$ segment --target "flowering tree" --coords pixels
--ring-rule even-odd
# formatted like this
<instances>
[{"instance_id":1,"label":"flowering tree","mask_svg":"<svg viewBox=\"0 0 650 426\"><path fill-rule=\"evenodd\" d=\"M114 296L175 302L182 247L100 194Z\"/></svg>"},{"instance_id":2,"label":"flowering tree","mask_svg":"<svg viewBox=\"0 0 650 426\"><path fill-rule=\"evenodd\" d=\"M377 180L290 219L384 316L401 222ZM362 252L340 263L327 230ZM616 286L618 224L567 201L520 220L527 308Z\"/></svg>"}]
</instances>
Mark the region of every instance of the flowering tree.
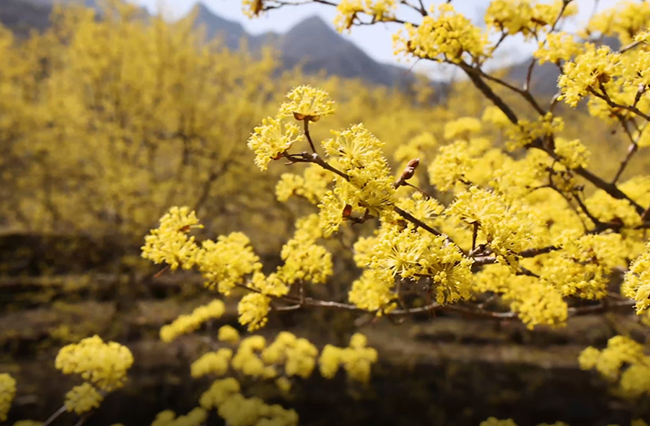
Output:
<instances>
[{"instance_id":1,"label":"flowering tree","mask_svg":"<svg viewBox=\"0 0 650 426\"><path fill-rule=\"evenodd\" d=\"M457 66L491 103L480 118L463 118L447 123L444 134L449 143L435 150L425 137L406 145L400 155L405 164L396 172L390 168L381 143L364 124L356 124L319 142L310 133L335 112L335 103L326 91L303 85L291 91L275 116L264 119L247 142L259 168L265 171L273 160L307 165L302 174L283 174L277 189L279 197L301 196L318 208L318 212L297 220L295 236L282 248L283 265L267 276L240 234L198 244L185 232L198 221L188 211L174 210L148 239L142 255L157 262L201 270L212 288L226 295L236 286L250 291L239 302L240 322L253 330L265 325L269 311L309 307L335 307L389 317L436 311L461 312L488 318L518 318L529 327L564 325L569 316L634 306L645 321L650 291L647 268L650 257L645 230L650 223L650 180L639 175L622 182L621 178L634 155L648 144L643 140L649 118L647 61L650 56L645 29L650 20L650 5L631 2L594 16L579 37L558 30L564 20L577 12L571 0L546 3L494 0L486 11L487 33L456 12L451 1L427 11L422 3L344 0L339 3L317 1L337 8L336 26L341 31L378 22L393 22L403 27L394 37L396 54ZM613 177L600 176L589 168L590 149L578 139L566 139L562 134L566 123L555 111L561 101L573 108L586 97L591 116L619 124L630 145ZM650 360L639 343L621 336L611 339L605 351L589 348L580 356L581 367L601 372L624 395L635 398L650 392ZM332 256L318 244L351 224L373 222L376 227L372 235L359 238L354 245L354 260L364 272L350 285L347 304L309 298L307 284L319 285L332 274ZM539 41L523 89L485 72L484 66L505 39L518 35ZM533 97L528 87L536 64L555 63L561 72L557 93L548 105ZM251 17L293 3L289 1L244 1ZM493 86L498 85L525 101L532 114L518 113ZM623 46L618 52L597 43L601 36L618 36ZM417 11L420 17L412 22L398 16L404 9ZM493 144L488 135L496 129L504 134L504 144ZM403 297L418 287L420 302L416 306ZM429 185L415 183L415 176L424 168ZM624 276L620 289L610 286L616 274ZM448 203L430 192L451 194ZM228 253L250 253L236 258Z\"/></svg>"},{"instance_id":2,"label":"flowering tree","mask_svg":"<svg viewBox=\"0 0 650 426\"><path fill-rule=\"evenodd\" d=\"M265 268L245 234L237 232L199 241L192 231L202 226L191 207L172 206L146 238L141 255L168 270L198 270L210 290L222 297L237 297L239 321L252 332L264 327L273 311L332 308L389 319L428 312L460 313L479 318L520 320L530 328L563 326L570 316L614 310L635 310L645 323L649 321L650 251L645 233L650 224L650 178L641 175L622 179L635 155L650 144L646 130L650 117L648 90L650 4L629 2L594 16L578 36L560 30L562 22L577 12L572 0L543 3L519 0L493 0L485 13L486 31L455 11L451 0L428 11L421 2L375 0L314 1L337 9L336 27L341 31L385 21L401 27L394 37L396 53L411 59L434 61L458 67L489 104L480 114L455 117L444 124L443 143L425 131L392 148L376 137L370 124L356 123L318 139L314 131L345 111L328 90L300 84L289 92L273 116L262 117L247 141L256 158L250 161L266 172L282 161L299 171L282 174L275 189L280 202L299 197L314 210L296 220L294 233L282 247L278 268ZM362 334L355 334L345 349L328 345L320 351L310 342L282 332L269 344L260 334L241 338L235 330L224 325L218 332L219 348L194 361L191 375L217 377L199 401L200 407L183 417L163 411L153 424L202 424L212 408L231 425L297 424L297 413L242 395L240 377L274 380L279 389L289 392L293 377L307 377L317 370L331 378L341 366L351 380L366 383L378 355ZM602 350L587 347L578 360L584 369L596 369L624 397L637 398L650 393L650 359L641 343L618 335ZM574 108L584 99L593 118L619 127L630 145L610 177L593 171L593 146L574 137L558 111L563 103ZM368 233L358 237L352 246L353 259L362 272L347 287L347 301L318 299L315 291L333 276L336 259L325 242L360 223ZM486 71L484 66L507 38L517 36L539 42L522 89ZM159 336L166 342L197 329L203 322L223 316L224 302L216 300L162 328ZM533 96L528 88L537 64L554 63L560 72L557 95L547 103ZM102 397L95 382L76 388L67 405L85 413ZM278 0L244 0L244 8L252 17L297 2ZM0 409L7 407L16 390L13 379L1 376ZM69 367L72 350L64 350L61 363L64 372L94 371L94 366ZM604 36L618 36L623 46L617 52L598 42ZM514 424L491 418L484 425ZM121 372L130 364L122 351Z\"/></svg>"}]
</instances>

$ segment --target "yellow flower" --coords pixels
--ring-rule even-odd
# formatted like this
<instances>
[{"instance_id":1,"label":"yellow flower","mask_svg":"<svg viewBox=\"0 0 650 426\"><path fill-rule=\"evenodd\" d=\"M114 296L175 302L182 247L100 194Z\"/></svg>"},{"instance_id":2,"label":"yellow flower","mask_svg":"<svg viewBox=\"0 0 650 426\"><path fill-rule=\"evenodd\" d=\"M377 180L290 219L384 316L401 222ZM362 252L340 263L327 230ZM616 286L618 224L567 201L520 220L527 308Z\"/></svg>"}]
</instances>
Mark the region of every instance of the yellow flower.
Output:
<instances>
[{"instance_id":1,"label":"yellow flower","mask_svg":"<svg viewBox=\"0 0 650 426\"><path fill-rule=\"evenodd\" d=\"M214 381L208 390L201 395L200 400L200 404L204 409L209 410L218 407L231 396L240 392L240 384L235 378L227 378Z\"/></svg>"},{"instance_id":2,"label":"yellow flower","mask_svg":"<svg viewBox=\"0 0 650 426\"><path fill-rule=\"evenodd\" d=\"M650 243L648 243L644 252L632 262L624 278L624 281L621 287L621 293L625 296L636 300L636 313L640 314L646 311L650 306Z\"/></svg>"},{"instance_id":3,"label":"yellow flower","mask_svg":"<svg viewBox=\"0 0 650 426\"><path fill-rule=\"evenodd\" d=\"M171 342L179 336L193 331L200 327L203 323L211 319L216 319L221 317L225 311L225 304L220 300L215 299L208 304L197 308L189 315L181 315L170 324L162 327L160 333L161 340L165 342Z\"/></svg>"},{"instance_id":4,"label":"yellow flower","mask_svg":"<svg viewBox=\"0 0 650 426\"><path fill-rule=\"evenodd\" d=\"M74 411L77 414L82 414L88 412L94 408L98 408L103 399L102 395L89 383L86 382L79 386L76 386L66 394L66 398L65 405L68 412Z\"/></svg>"},{"instance_id":5,"label":"yellow flower","mask_svg":"<svg viewBox=\"0 0 650 426\"><path fill-rule=\"evenodd\" d=\"M435 5L431 7L431 13L422 19L421 23L417 28L406 22L404 30L393 37L396 54L402 53L408 55L438 61L447 60L456 63L461 62L465 56L479 61L487 57L486 48L488 44L487 36L466 17L456 12L451 4L443 4L437 7L437 17Z\"/></svg>"},{"instance_id":6,"label":"yellow flower","mask_svg":"<svg viewBox=\"0 0 650 426\"><path fill-rule=\"evenodd\" d=\"M306 85L295 87L286 95L290 102L283 103L278 114L281 117L289 117L293 116L297 121L309 121L316 122L322 117L334 114L335 110L334 102L326 91Z\"/></svg>"},{"instance_id":7,"label":"yellow flower","mask_svg":"<svg viewBox=\"0 0 650 426\"><path fill-rule=\"evenodd\" d=\"M216 352L212 352L205 354L197 360L191 364L191 373L192 377L201 377L205 375L212 374L216 376L223 376L229 370L229 362L233 355L232 350L227 348L221 348Z\"/></svg>"},{"instance_id":8,"label":"yellow flower","mask_svg":"<svg viewBox=\"0 0 650 426\"><path fill-rule=\"evenodd\" d=\"M9 412L11 405L16 393L16 382L10 375L5 373L6 374L0 374L0 421L5 421L7 418L7 413Z\"/></svg>"},{"instance_id":9,"label":"yellow flower","mask_svg":"<svg viewBox=\"0 0 650 426\"><path fill-rule=\"evenodd\" d=\"M586 96L592 90L602 94L601 85L604 85L616 77L620 76L622 70L620 66L620 53L612 52L608 46L596 47L594 44L586 43L584 53L576 56L574 60L565 64L563 68L563 74L559 77L558 86L561 90L562 94L561 98L569 105L575 108L580 99Z\"/></svg>"},{"instance_id":10,"label":"yellow flower","mask_svg":"<svg viewBox=\"0 0 650 426\"><path fill-rule=\"evenodd\" d=\"M581 143L579 139L572 140L570 141L559 137L555 139L555 152L560 158L563 165L570 169L583 168L587 167L589 158L591 154L585 146Z\"/></svg>"},{"instance_id":11,"label":"yellow flower","mask_svg":"<svg viewBox=\"0 0 650 426\"><path fill-rule=\"evenodd\" d=\"M633 399L641 396L650 394L650 357L645 354L642 345L629 338L622 336L616 336L609 339L607 347L601 351L590 346L582 352L579 359L581 368L586 370L595 369L608 381L614 385L622 396Z\"/></svg>"},{"instance_id":12,"label":"yellow flower","mask_svg":"<svg viewBox=\"0 0 650 426\"><path fill-rule=\"evenodd\" d=\"M218 335L218 340L224 342L237 343L240 337L238 331L230 325L225 325L219 328Z\"/></svg>"},{"instance_id":13,"label":"yellow flower","mask_svg":"<svg viewBox=\"0 0 650 426\"><path fill-rule=\"evenodd\" d=\"M334 22L335 27L338 32L342 32L351 28L358 13L364 12L365 10L362 0L341 0L338 4L336 8L337 13Z\"/></svg>"},{"instance_id":14,"label":"yellow flower","mask_svg":"<svg viewBox=\"0 0 650 426\"><path fill-rule=\"evenodd\" d=\"M481 422L479 426L517 426L515 422L511 419L501 420L494 417L489 417L488 419L482 422Z\"/></svg>"},{"instance_id":15,"label":"yellow flower","mask_svg":"<svg viewBox=\"0 0 650 426\"><path fill-rule=\"evenodd\" d=\"M463 139L467 140L471 136L480 132L481 128L481 122L477 118L471 117L463 117L456 120L446 123L444 129L444 137L446 140L459 139Z\"/></svg>"},{"instance_id":16,"label":"yellow flower","mask_svg":"<svg viewBox=\"0 0 650 426\"><path fill-rule=\"evenodd\" d=\"M127 378L127 370L133 365L133 357L128 348L117 343L113 342L104 343L98 335L81 340L78 344L67 345L60 350L55 361L55 367L65 374L78 374L102 390L109 391L123 386ZM78 392L84 391L83 395L90 397L95 394L88 388L89 384Z\"/></svg>"},{"instance_id":17,"label":"yellow flower","mask_svg":"<svg viewBox=\"0 0 650 426\"><path fill-rule=\"evenodd\" d=\"M468 142L459 140L451 144L441 147L438 154L434 160L430 165L428 170L431 183L437 187L440 191L446 191L452 189L456 183L468 183L467 179L467 175L477 161L470 156Z\"/></svg>"},{"instance_id":18,"label":"yellow flower","mask_svg":"<svg viewBox=\"0 0 650 426\"><path fill-rule=\"evenodd\" d=\"M543 64L547 62L555 63L559 64L562 61L569 61L570 59L583 52L583 47L573 36L563 32L554 33L548 34L545 41L540 41L538 49L534 52L533 56L539 60L539 64Z\"/></svg>"},{"instance_id":19,"label":"yellow flower","mask_svg":"<svg viewBox=\"0 0 650 426\"><path fill-rule=\"evenodd\" d=\"M151 260L156 264L163 263L167 263L172 271L176 270L180 266L184 269L191 269L196 263L196 258L199 252L199 246L196 244L193 236L189 237L187 234L191 228L203 228L199 224L194 211L190 211L189 207L172 207L160 220L160 226L156 229L152 230L145 238L145 246L142 247L142 257Z\"/></svg>"},{"instance_id":20,"label":"yellow flower","mask_svg":"<svg viewBox=\"0 0 650 426\"><path fill-rule=\"evenodd\" d=\"M255 293L249 293L242 298L238 304L239 320L240 324L244 325L248 325L248 330L253 331L262 327L265 326L268 320L268 314L270 310L270 305L271 299L263 294Z\"/></svg>"},{"instance_id":21,"label":"yellow flower","mask_svg":"<svg viewBox=\"0 0 650 426\"><path fill-rule=\"evenodd\" d=\"M247 144L249 148L256 153L255 164L262 170L266 170L269 162L281 158L282 154L288 150L295 143L303 139L298 126L293 123L286 122L283 118L277 118L269 117L262 120L262 125L255 128L253 133L250 137Z\"/></svg>"},{"instance_id":22,"label":"yellow flower","mask_svg":"<svg viewBox=\"0 0 650 426\"><path fill-rule=\"evenodd\" d=\"M291 381L287 378L285 377L281 377L275 380L276 385L282 392L286 393L290 391L292 386L292 385Z\"/></svg>"},{"instance_id":23,"label":"yellow flower","mask_svg":"<svg viewBox=\"0 0 650 426\"><path fill-rule=\"evenodd\" d=\"M218 292L227 296L237 284L242 284L245 276L260 270L262 266L252 248L248 237L240 232L234 232L226 236L219 236L217 241L207 240L202 243L202 248L197 257L197 263L202 274L207 279L206 286L211 289L216 287Z\"/></svg>"}]
</instances>

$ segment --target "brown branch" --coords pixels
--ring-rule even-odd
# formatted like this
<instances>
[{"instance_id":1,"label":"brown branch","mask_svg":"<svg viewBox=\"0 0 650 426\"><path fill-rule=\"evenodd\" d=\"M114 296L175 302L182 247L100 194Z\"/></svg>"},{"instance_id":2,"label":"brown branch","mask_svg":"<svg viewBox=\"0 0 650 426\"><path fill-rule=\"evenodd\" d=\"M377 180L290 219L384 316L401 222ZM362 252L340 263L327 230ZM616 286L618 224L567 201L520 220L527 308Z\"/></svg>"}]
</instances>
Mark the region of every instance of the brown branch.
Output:
<instances>
[{"instance_id":1,"label":"brown branch","mask_svg":"<svg viewBox=\"0 0 650 426\"><path fill-rule=\"evenodd\" d=\"M50 416L46 421L42 423L42 426L48 426L53 423L56 419L64 413L66 412L67 408L64 404L63 406Z\"/></svg>"},{"instance_id":2,"label":"brown branch","mask_svg":"<svg viewBox=\"0 0 650 426\"><path fill-rule=\"evenodd\" d=\"M598 305L591 305L579 307L572 307L568 309L569 316L577 316L600 313L620 308L626 308L634 306L636 302L630 298L625 300L618 300L613 302L607 303L601 301Z\"/></svg>"},{"instance_id":3,"label":"brown branch","mask_svg":"<svg viewBox=\"0 0 650 426\"><path fill-rule=\"evenodd\" d=\"M304 126L304 133L314 154L317 154L317 152L314 144L311 137L309 129L309 122L308 118L303 120Z\"/></svg>"},{"instance_id":4,"label":"brown branch","mask_svg":"<svg viewBox=\"0 0 650 426\"><path fill-rule=\"evenodd\" d=\"M434 235L439 236L444 236L444 234L429 226L423 222L413 216L409 213L394 205L394 211L405 219L413 224L426 230Z\"/></svg>"},{"instance_id":5,"label":"brown branch","mask_svg":"<svg viewBox=\"0 0 650 426\"><path fill-rule=\"evenodd\" d=\"M288 164L305 162L303 163L314 163L325 169L342 177L347 181L349 181L349 176L345 173L335 168L325 161L316 153L312 154L305 152L298 154L290 154L285 152L283 156L291 161ZM461 248L456 244L447 236L421 221L409 213L394 205L392 209L406 220L423 229L437 236L445 236L448 242L456 245L463 252Z\"/></svg>"},{"instance_id":6,"label":"brown branch","mask_svg":"<svg viewBox=\"0 0 650 426\"><path fill-rule=\"evenodd\" d=\"M589 88L589 92L596 97L603 100L612 108L618 108L627 110L634 113L648 121L650 121L650 115L644 113L635 106L633 105L624 105L613 101L609 96L601 83L601 90L603 91L602 95L592 88Z\"/></svg>"},{"instance_id":7,"label":"brown branch","mask_svg":"<svg viewBox=\"0 0 650 426\"><path fill-rule=\"evenodd\" d=\"M483 95L491 101L504 113L511 123L517 125L519 120L515 113L505 101L494 92L481 77L481 71L463 62L457 65L463 70L470 79L476 88L483 93ZM514 90L521 90L516 88L512 86Z\"/></svg>"},{"instance_id":8,"label":"brown branch","mask_svg":"<svg viewBox=\"0 0 650 426\"><path fill-rule=\"evenodd\" d=\"M608 183L588 170L581 167L572 170L598 188L604 190L609 195L616 199L623 200L627 200L635 209L639 215L642 215L644 211L643 207L633 200L623 192L614 184Z\"/></svg>"},{"instance_id":9,"label":"brown branch","mask_svg":"<svg viewBox=\"0 0 650 426\"><path fill-rule=\"evenodd\" d=\"M423 0L419 0L419 6L414 5L410 3L406 0L401 0L401 2L400 3L406 6L419 13L424 17L428 15L428 14L424 5L422 1Z\"/></svg>"},{"instance_id":10,"label":"brown branch","mask_svg":"<svg viewBox=\"0 0 650 426\"><path fill-rule=\"evenodd\" d=\"M468 76L477 89L480 91L500 109L504 113L511 123L518 125L518 117L510 107L485 83L476 69L464 63L458 64ZM616 185L608 183L588 170L581 167L572 170L576 173L591 183L598 188L603 190L614 198L628 201L634 207L638 214L642 215L645 209L620 190ZM553 158L557 160L557 155L546 147L540 137L528 145L543 150Z\"/></svg>"},{"instance_id":11,"label":"brown branch","mask_svg":"<svg viewBox=\"0 0 650 426\"><path fill-rule=\"evenodd\" d=\"M638 150L638 146L637 143L632 143L628 148L626 157L622 160L618 170L615 176L612 181L612 184L616 185L615 184L621 176L631 159Z\"/></svg>"}]
</instances>

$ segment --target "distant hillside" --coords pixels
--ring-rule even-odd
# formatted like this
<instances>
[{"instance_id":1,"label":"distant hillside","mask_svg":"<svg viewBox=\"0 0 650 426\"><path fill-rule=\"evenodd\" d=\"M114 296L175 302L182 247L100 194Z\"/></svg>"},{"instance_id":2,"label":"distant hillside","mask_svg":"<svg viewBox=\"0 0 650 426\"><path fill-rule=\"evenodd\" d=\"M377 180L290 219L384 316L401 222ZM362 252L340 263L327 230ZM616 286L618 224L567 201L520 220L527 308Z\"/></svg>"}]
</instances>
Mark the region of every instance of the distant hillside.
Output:
<instances>
[{"instance_id":1,"label":"distant hillside","mask_svg":"<svg viewBox=\"0 0 650 426\"><path fill-rule=\"evenodd\" d=\"M228 48L235 50L239 49L241 40L245 40L249 47L255 51L269 45L278 49L284 70L289 69L301 64L305 72L314 74L324 70L327 74L347 78L359 78L369 83L384 86L404 86L413 81L413 76L409 70L393 65L380 63L374 60L358 47L335 32L333 28L319 17L311 17L299 23L285 34L270 32L258 35L249 35L240 23L224 19L199 2L196 6L196 25L205 29L208 38L222 37ZM48 27L50 14L54 1L61 1L65 3L82 2L88 6L97 8L98 0L0 0L0 23L11 29L19 36L27 36L32 29L42 30ZM535 67L531 82L531 89L535 95L550 96L556 93L559 71L555 65L547 64ZM509 68L505 79L520 87L526 79L530 58ZM617 39L609 38L602 41L615 49L619 47ZM445 93L444 84L434 84L440 92ZM143 14L148 14L143 8Z\"/></svg>"},{"instance_id":2,"label":"distant hillside","mask_svg":"<svg viewBox=\"0 0 650 426\"><path fill-rule=\"evenodd\" d=\"M4 26L12 30L18 37L24 37L28 35L31 30L36 30L41 31L49 26L49 15L51 11L51 6L28 2L24 0L0 0L2 3L0 6L0 23Z\"/></svg>"},{"instance_id":3,"label":"distant hillside","mask_svg":"<svg viewBox=\"0 0 650 426\"><path fill-rule=\"evenodd\" d=\"M306 19L284 34L268 33L255 36L247 34L241 24L219 17L203 4L198 3L197 25L204 26L209 39L220 35L230 49L237 49L241 40L245 39L252 50L270 44L278 50L285 69L290 69L300 64L307 73L316 73L324 69L328 75L334 75L346 78L361 78L370 83L386 86L392 86L407 83L413 80L413 76L407 69L387 64L378 63L357 46L341 37L338 33L319 17L315 16Z\"/></svg>"},{"instance_id":4,"label":"distant hillside","mask_svg":"<svg viewBox=\"0 0 650 426\"><path fill-rule=\"evenodd\" d=\"M530 86L531 92L536 95L547 96L553 96L557 91L557 81L560 75L560 71L556 65L550 63L546 63L540 66L538 64L534 69L531 77ZM531 59L527 58L526 60L509 68L505 78L521 87L526 80ZM615 37L605 37L600 43L607 45L614 50L621 49L620 41Z\"/></svg>"},{"instance_id":5,"label":"distant hillside","mask_svg":"<svg viewBox=\"0 0 650 426\"><path fill-rule=\"evenodd\" d=\"M348 78L361 78L369 83L385 86L405 85L414 80L409 70L392 65L379 63L371 58L360 48L343 38L319 17L311 17L300 23L285 34L270 33L254 36L247 33L239 23L222 18L211 11L202 3L198 3L196 25L204 27L208 38L222 37L229 48L237 50L241 40L246 40L250 49L257 50L264 46L270 45L278 49L284 69L290 69L300 64L306 73L317 73L324 69L327 74ZM11 29L20 37L26 37L32 29L43 30L49 26L49 18L54 0L0 0L0 23ZM97 0L61 0L65 3L82 2L90 7L97 8Z\"/></svg>"}]
</instances>

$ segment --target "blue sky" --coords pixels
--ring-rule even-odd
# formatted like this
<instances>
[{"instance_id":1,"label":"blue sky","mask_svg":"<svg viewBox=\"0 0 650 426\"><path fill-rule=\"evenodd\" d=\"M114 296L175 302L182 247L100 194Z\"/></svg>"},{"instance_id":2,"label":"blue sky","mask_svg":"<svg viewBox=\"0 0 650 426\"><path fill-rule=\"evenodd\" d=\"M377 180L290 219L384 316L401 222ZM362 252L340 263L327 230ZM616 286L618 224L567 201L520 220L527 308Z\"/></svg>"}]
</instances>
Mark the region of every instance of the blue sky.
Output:
<instances>
[{"instance_id":1,"label":"blue sky","mask_svg":"<svg viewBox=\"0 0 650 426\"><path fill-rule=\"evenodd\" d=\"M267 31L285 32L308 16L319 15L327 22L331 24L335 15L335 9L329 6L313 4L295 7L287 7L272 11L265 16L251 20L244 16L241 10L241 0L203 0L204 4L216 14L228 19L240 22L249 33L255 34ZM395 24L378 24L378 25L352 28L352 33L343 35L366 51L369 55L380 62L398 63L392 52L392 43L391 36L399 27ZM187 13L197 1L194 0L130 0L146 7L154 14L160 6L169 16L180 17ZM500 66L519 61L527 57L535 48L535 44L527 44L518 38L514 38L500 49L501 55L497 60ZM587 21L597 1L599 11L622 3L622 0L576 0L580 11L578 16L566 25L565 30L573 31ZM477 23L481 23L483 13L489 4L489 0L453 0L456 9ZM424 65L427 69L418 68L428 73L442 73L446 71L430 65ZM441 4L445 0L423 0L426 6Z\"/></svg>"}]
</instances>

